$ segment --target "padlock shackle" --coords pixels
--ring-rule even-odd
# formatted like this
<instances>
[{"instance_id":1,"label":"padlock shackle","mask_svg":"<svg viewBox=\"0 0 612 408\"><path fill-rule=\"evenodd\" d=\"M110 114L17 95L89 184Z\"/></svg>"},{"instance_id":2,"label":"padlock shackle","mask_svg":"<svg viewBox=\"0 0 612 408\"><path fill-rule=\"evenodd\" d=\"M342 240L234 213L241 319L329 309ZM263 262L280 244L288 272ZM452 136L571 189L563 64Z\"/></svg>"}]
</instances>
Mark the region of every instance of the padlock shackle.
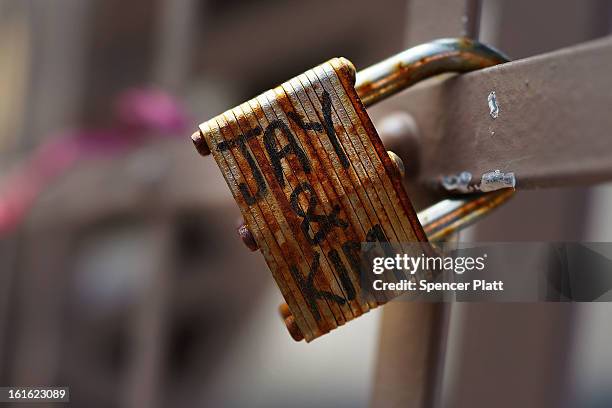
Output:
<instances>
[{"instance_id":1,"label":"padlock shackle","mask_svg":"<svg viewBox=\"0 0 612 408\"><path fill-rule=\"evenodd\" d=\"M469 194L465 196L458 196L443 200L419 212L418 217L430 242L439 242L444 240L453 234L473 224L507 201L514 196L516 190L509 188L499 190L488 193Z\"/></svg>"},{"instance_id":2,"label":"padlock shackle","mask_svg":"<svg viewBox=\"0 0 612 408\"><path fill-rule=\"evenodd\" d=\"M363 104L367 107L412 85L417 82L436 75L449 72L463 73L495 65L509 61L508 57L495 49L473 40L466 38L450 38L437 40L413 47L358 72L356 76L355 88Z\"/></svg>"}]
</instances>

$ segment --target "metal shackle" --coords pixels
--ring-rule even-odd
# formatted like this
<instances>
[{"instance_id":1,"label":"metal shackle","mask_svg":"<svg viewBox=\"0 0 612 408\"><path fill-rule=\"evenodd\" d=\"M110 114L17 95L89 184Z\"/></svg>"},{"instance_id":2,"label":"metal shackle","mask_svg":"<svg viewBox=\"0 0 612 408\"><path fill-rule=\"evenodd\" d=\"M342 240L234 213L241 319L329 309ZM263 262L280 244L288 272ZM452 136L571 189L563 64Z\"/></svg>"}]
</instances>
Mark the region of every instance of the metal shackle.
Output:
<instances>
[{"instance_id":1,"label":"metal shackle","mask_svg":"<svg viewBox=\"0 0 612 408\"><path fill-rule=\"evenodd\" d=\"M356 75L355 89L365 107L370 106L379 101L403 90L422 80L441 74L450 72L463 73L492 66L509 61L508 57L499 51L476 41L465 38L450 38L437 40L410 48L360 71Z\"/></svg>"}]
</instances>

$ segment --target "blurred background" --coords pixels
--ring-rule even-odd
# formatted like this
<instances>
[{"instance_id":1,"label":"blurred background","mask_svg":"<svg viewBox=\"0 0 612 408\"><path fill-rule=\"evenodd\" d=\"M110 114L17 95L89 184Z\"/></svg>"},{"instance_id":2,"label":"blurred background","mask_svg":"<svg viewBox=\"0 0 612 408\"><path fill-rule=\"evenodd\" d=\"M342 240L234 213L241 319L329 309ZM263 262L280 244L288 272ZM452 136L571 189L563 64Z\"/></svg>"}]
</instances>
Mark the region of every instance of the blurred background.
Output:
<instances>
[{"instance_id":1,"label":"blurred background","mask_svg":"<svg viewBox=\"0 0 612 408\"><path fill-rule=\"evenodd\" d=\"M381 310L377 310L310 344L293 342L276 312L282 300L261 255L247 251L235 231L240 214L212 158L199 158L189 139L197 124L333 56L345 56L361 68L412 45L438 37L457 35L422 10L427 2L420 0L266 0L0 0L0 386L70 385L72 406L101 407L251 407L312 406L363 407L369 405L377 378ZM441 406L562 406L607 407L612 405L612 308L609 304L553 305L452 305L444 381L440 391ZM479 38L517 60L611 34L612 3L606 0L483 0ZM612 241L612 185L587 188L524 192L490 218L464 234L464 239L490 240ZM387 115L382 104L374 113L378 123Z\"/></svg>"}]
</instances>

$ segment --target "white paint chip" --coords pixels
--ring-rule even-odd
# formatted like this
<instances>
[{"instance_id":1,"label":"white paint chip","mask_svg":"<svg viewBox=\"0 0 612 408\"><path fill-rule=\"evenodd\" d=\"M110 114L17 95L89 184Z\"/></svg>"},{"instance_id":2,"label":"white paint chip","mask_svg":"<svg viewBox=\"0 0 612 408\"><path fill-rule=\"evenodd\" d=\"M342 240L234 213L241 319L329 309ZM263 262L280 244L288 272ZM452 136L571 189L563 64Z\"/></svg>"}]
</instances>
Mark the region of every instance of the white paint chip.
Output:
<instances>
[{"instance_id":1,"label":"white paint chip","mask_svg":"<svg viewBox=\"0 0 612 408\"><path fill-rule=\"evenodd\" d=\"M495 91L491 91L488 96L487 100L488 100L489 111L492 118L495 119L498 117L500 109L498 104L496 95Z\"/></svg>"},{"instance_id":2,"label":"white paint chip","mask_svg":"<svg viewBox=\"0 0 612 408\"><path fill-rule=\"evenodd\" d=\"M455 191L463 193L467 193L472 191L473 189L470 185L472 178L472 174L466 171L465 171L455 175L450 175L442 177L441 183L444 188L448 191Z\"/></svg>"},{"instance_id":3,"label":"white paint chip","mask_svg":"<svg viewBox=\"0 0 612 408\"><path fill-rule=\"evenodd\" d=\"M515 188L516 184L516 178L513 172L504 173L499 170L494 170L494 171L483 174L481 178L480 189L483 192L488 192L498 190L504 188Z\"/></svg>"}]
</instances>

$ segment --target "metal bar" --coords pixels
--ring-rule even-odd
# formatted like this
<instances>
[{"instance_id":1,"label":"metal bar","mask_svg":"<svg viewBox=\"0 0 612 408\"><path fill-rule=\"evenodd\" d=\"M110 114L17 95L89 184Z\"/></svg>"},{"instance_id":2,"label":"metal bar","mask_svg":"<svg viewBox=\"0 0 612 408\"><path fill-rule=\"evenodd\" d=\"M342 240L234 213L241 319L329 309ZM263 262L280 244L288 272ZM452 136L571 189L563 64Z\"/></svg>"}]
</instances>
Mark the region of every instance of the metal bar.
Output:
<instances>
[{"instance_id":1,"label":"metal bar","mask_svg":"<svg viewBox=\"0 0 612 408\"><path fill-rule=\"evenodd\" d=\"M122 400L122 404L127 407L149 407L154 408L162 405L159 401L163 398L165 393L160 385L163 381L164 363L164 352L166 344L165 330L168 325L168 316L166 312L169 308L170 287L172 282L172 238L174 234L172 218L155 207L147 215L151 221L150 233L152 237L154 250L151 256L157 257L154 263L156 267L152 272L143 288L142 296L138 298L131 318L130 331L130 338L133 342L134 351L130 356L129 364L124 379L126 388Z\"/></svg>"},{"instance_id":2,"label":"metal bar","mask_svg":"<svg viewBox=\"0 0 612 408\"><path fill-rule=\"evenodd\" d=\"M380 342L378 350L378 367L375 378L374 393L370 406L378 408L405 407L423 408L436 406L436 387L441 354L444 317L446 313L444 303L393 301L385 307L380 330Z\"/></svg>"},{"instance_id":3,"label":"metal bar","mask_svg":"<svg viewBox=\"0 0 612 408\"><path fill-rule=\"evenodd\" d=\"M481 11L482 5L480 0L467 0L465 3L465 9L464 14L462 18L463 28L462 35L469 38L477 39L479 36L480 27Z\"/></svg>"},{"instance_id":4,"label":"metal bar","mask_svg":"<svg viewBox=\"0 0 612 408\"><path fill-rule=\"evenodd\" d=\"M465 36L474 39L478 38L478 29L480 21L480 0L449 0L441 1L419 0L408 0L407 8L406 41L406 47L424 43L436 38L455 36Z\"/></svg>"},{"instance_id":5,"label":"metal bar","mask_svg":"<svg viewBox=\"0 0 612 408\"><path fill-rule=\"evenodd\" d=\"M373 108L369 111L375 119L382 111L407 110L415 119L422 136L420 144L422 166L419 177L422 182L438 184L441 176L468 171L476 181L485 173L498 169L504 172L515 172L518 188L523 189L596 183L612 179L612 144L608 135L612 126L612 115L608 114L612 102L612 90L609 86L609 68L612 64L612 36L543 55L509 63L458 76L407 91L385 102L383 109ZM494 91L496 112L492 112L489 99Z\"/></svg>"},{"instance_id":6,"label":"metal bar","mask_svg":"<svg viewBox=\"0 0 612 408\"><path fill-rule=\"evenodd\" d=\"M422 407L434 407L438 402L444 368L446 340L450 310L445 304L426 303L392 302L385 307L382 320L378 358L371 403L372 407L395 407L399 406ZM408 0L407 44L415 44L435 38L453 36L464 34L466 21L473 27L478 27L479 17L470 13L477 9L468 5L473 0L454 0L443 2L434 2L423 0Z\"/></svg>"}]
</instances>

